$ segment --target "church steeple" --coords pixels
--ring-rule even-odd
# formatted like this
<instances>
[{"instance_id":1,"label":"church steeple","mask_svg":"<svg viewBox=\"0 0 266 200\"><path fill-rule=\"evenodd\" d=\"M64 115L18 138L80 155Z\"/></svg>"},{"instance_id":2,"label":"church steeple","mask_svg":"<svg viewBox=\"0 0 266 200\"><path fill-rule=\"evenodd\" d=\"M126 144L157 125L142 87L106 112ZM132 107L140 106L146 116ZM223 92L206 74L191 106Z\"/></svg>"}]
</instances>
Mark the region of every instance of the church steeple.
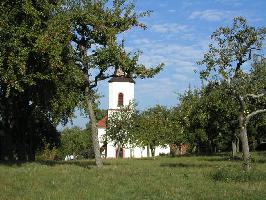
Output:
<instances>
[{"instance_id":1,"label":"church steeple","mask_svg":"<svg viewBox=\"0 0 266 200\"><path fill-rule=\"evenodd\" d=\"M134 99L134 89L135 81L131 78L126 76L126 74L121 68L117 68L115 72L115 76L108 81L109 83L109 111L118 109L122 106L124 106L129 105L130 101L133 101Z\"/></svg>"}]
</instances>

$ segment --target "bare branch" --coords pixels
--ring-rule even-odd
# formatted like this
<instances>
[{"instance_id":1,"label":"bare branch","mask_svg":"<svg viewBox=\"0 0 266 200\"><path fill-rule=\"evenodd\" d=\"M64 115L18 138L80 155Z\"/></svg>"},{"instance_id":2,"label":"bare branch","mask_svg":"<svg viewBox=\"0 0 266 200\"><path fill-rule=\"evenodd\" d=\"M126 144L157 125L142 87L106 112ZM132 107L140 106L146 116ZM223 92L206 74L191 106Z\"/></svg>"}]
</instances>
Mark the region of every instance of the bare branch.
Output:
<instances>
[{"instance_id":1,"label":"bare branch","mask_svg":"<svg viewBox=\"0 0 266 200\"><path fill-rule=\"evenodd\" d=\"M114 76L114 74L110 75L105 75L103 74L104 70L100 70L99 74L95 76L95 78L93 82L90 83L94 83L89 86L90 90L91 89L97 86L98 82L98 81L103 80L110 78Z\"/></svg>"},{"instance_id":2,"label":"bare branch","mask_svg":"<svg viewBox=\"0 0 266 200\"><path fill-rule=\"evenodd\" d=\"M266 112L266 109L259 109L261 110L257 110L253 112L248 115L247 114L246 120L246 124L248 124L250 119L254 116L258 114Z\"/></svg>"},{"instance_id":3,"label":"bare branch","mask_svg":"<svg viewBox=\"0 0 266 200\"><path fill-rule=\"evenodd\" d=\"M266 93L263 93L259 94L255 95L257 94L250 94L244 95L247 97L258 98L262 97L266 95Z\"/></svg>"}]
</instances>

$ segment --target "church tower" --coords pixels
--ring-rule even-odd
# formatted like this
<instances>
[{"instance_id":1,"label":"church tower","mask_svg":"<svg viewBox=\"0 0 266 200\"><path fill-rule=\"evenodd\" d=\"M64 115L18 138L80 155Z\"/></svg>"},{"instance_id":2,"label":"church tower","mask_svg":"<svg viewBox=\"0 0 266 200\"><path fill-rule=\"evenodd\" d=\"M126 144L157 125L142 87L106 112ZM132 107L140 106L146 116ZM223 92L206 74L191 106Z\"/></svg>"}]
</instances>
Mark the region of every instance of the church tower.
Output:
<instances>
[{"instance_id":1,"label":"church tower","mask_svg":"<svg viewBox=\"0 0 266 200\"><path fill-rule=\"evenodd\" d=\"M135 81L131 78L126 75L120 68L116 72L114 77L109 80L109 98L108 115L99 121L97 126L98 130L98 134L100 146L101 155L106 158L115 158L118 153L124 158L136 157L134 158L148 157L150 154L150 150L146 147L143 148L142 146L138 147L134 146L135 147L127 147L121 148L119 153L117 146L114 142L110 141L106 141L106 136L105 138L107 121L111 114L119 109L123 106L127 106L130 102L134 100L134 91ZM155 154L156 156L162 153L167 154L170 152L169 147L156 147Z\"/></svg>"},{"instance_id":2,"label":"church tower","mask_svg":"<svg viewBox=\"0 0 266 200\"><path fill-rule=\"evenodd\" d=\"M115 76L108 81L109 83L109 98L108 115L99 121L97 125L99 141L101 147L100 152L101 150L101 154L104 154L104 157L113 158L115 158L117 153L117 147L111 142L106 143L105 141L106 127L108 118L111 114L119 109L123 106L127 106L130 102L134 100L134 91L135 81L131 78L127 76L126 75L121 69L117 69L115 73ZM125 156L129 157L129 153L128 152L126 152L130 150L120 149L124 152L122 152L122 156L125 157Z\"/></svg>"},{"instance_id":3,"label":"church tower","mask_svg":"<svg viewBox=\"0 0 266 200\"><path fill-rule=\"evenodd\" d=\"M115 76L111 79L109 81L109 101L108 114L109 116L111 112L116 110L123 106L129 105L130 102L134 100L134 88L135 82L132 78L125 76L125 74L121 71L123 70L118 69Z\"/></svg>"}]
</instances>

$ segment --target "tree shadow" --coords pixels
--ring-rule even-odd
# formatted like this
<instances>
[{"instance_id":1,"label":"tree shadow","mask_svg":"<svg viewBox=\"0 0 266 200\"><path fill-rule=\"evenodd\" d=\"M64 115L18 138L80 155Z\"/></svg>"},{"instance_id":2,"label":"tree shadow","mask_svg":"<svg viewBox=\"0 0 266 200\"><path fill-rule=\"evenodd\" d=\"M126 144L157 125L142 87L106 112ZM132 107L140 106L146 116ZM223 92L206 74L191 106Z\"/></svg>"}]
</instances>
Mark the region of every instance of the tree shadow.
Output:
<instances>
[{"instance_id":1,"label":"tree shadow","mask_svg":"<svg viewBox=\"0 0 266 200\"><path fill-rule=\"evenodd\" d=\"M53 167L53 166L62 165L73 165L84 168L89 169L95 168L96 166L96 165L94 160L86 160L78 161L80 160L66 161L52 161L46 160L48 161L36 161L36 163L38 163L42 165L45 165ZM104 167L106 165L112 165L109 163L104 163Z\"/></svg>"},{"instance_id":2,"label":"tree shadow","mask_svg":"<svg viewBox=\"0 0 266 200\"><path fill-rule=\"evenodd\" d=\"M240 157L213 157L211 158L202 158L203 161L217 162L221 162L222 160L222 162L226 161L233 162L231 161L236 162L242 161L242 158Z\"/></svg>"},{"instance_id":3,"label":"tree shadow","mask_svg":"<svg viewBox=\"0 0 266 200\"><path fill-rule=\"evenodd\" d=\"M256 151L256 154L260 156L266 156L266 151Z\"/></svg>"},{"instance_id":4,"label":"tree shadow","mask_svg":"<svg viewBox=\"0 0 266 200\"><path fill-rule=\"evenodd\" d=\"M23 167L24 164L30 163L34 163L42 165L50 166L53 167L59 165L73 165L88 169L95 168L96 166L95 161L93 160L80 160L66 161L62 161L44 160L40 160L36 161L0 161L0 166L3 165L1 166L18 167ZM108 165L112 165L109 163L104 162L104 166Z\"/></svg>"},{"instance_id":5,"label":"tree shadow","mask_svg":"<svg viewBox=\"0 0 266 200\"><path fill-rule=\"evenodd\" d=\"M21 165L28 162L24 161L0 161L0 167L1 165L4 166L11 166L9 167L16 166L18 167L23 166Z\"/></svg>"},{"instance_id":6,"label":"tree shadow","mask_svg":"<svg viewBox=\"0 0 266 200\"><path fill-rule=\"evenodd\" d=\"M199 168L210 167L214 167L217 165L205 163L203 164L197 164L181 163L163 163L159 166L163 167L178 168Z\"/></svg>"},{"instance_id":7,"label":"tree shadow","mask_svg":"<svg viewBox=\"0 0 266 200\"><path fill-rule=\"evenodd\" d=\"M266 160L260 159L259 160L255 160L255 163L266 164Z\"/></svg>"}]
</instances>

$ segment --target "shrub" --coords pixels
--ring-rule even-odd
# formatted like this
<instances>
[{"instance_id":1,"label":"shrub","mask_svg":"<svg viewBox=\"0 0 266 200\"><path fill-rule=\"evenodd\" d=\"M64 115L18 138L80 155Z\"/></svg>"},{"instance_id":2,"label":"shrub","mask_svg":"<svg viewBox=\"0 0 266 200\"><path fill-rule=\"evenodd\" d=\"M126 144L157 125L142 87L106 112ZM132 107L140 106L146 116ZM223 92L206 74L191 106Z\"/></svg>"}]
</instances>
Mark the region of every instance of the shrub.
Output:
<instances>
[{"instance_id":1,"label":"shrub","mask_svg":"<svg viewBox=\"0 0 266 200\"><path fill-rule=\"evenodd\" d=\"M59 150L55 147L50 147L52 146L48 143L46 143L44 149L38 153L37 152L36 159L37 160L58 160L59 158Z\"/></svg>"}]
</instances>

